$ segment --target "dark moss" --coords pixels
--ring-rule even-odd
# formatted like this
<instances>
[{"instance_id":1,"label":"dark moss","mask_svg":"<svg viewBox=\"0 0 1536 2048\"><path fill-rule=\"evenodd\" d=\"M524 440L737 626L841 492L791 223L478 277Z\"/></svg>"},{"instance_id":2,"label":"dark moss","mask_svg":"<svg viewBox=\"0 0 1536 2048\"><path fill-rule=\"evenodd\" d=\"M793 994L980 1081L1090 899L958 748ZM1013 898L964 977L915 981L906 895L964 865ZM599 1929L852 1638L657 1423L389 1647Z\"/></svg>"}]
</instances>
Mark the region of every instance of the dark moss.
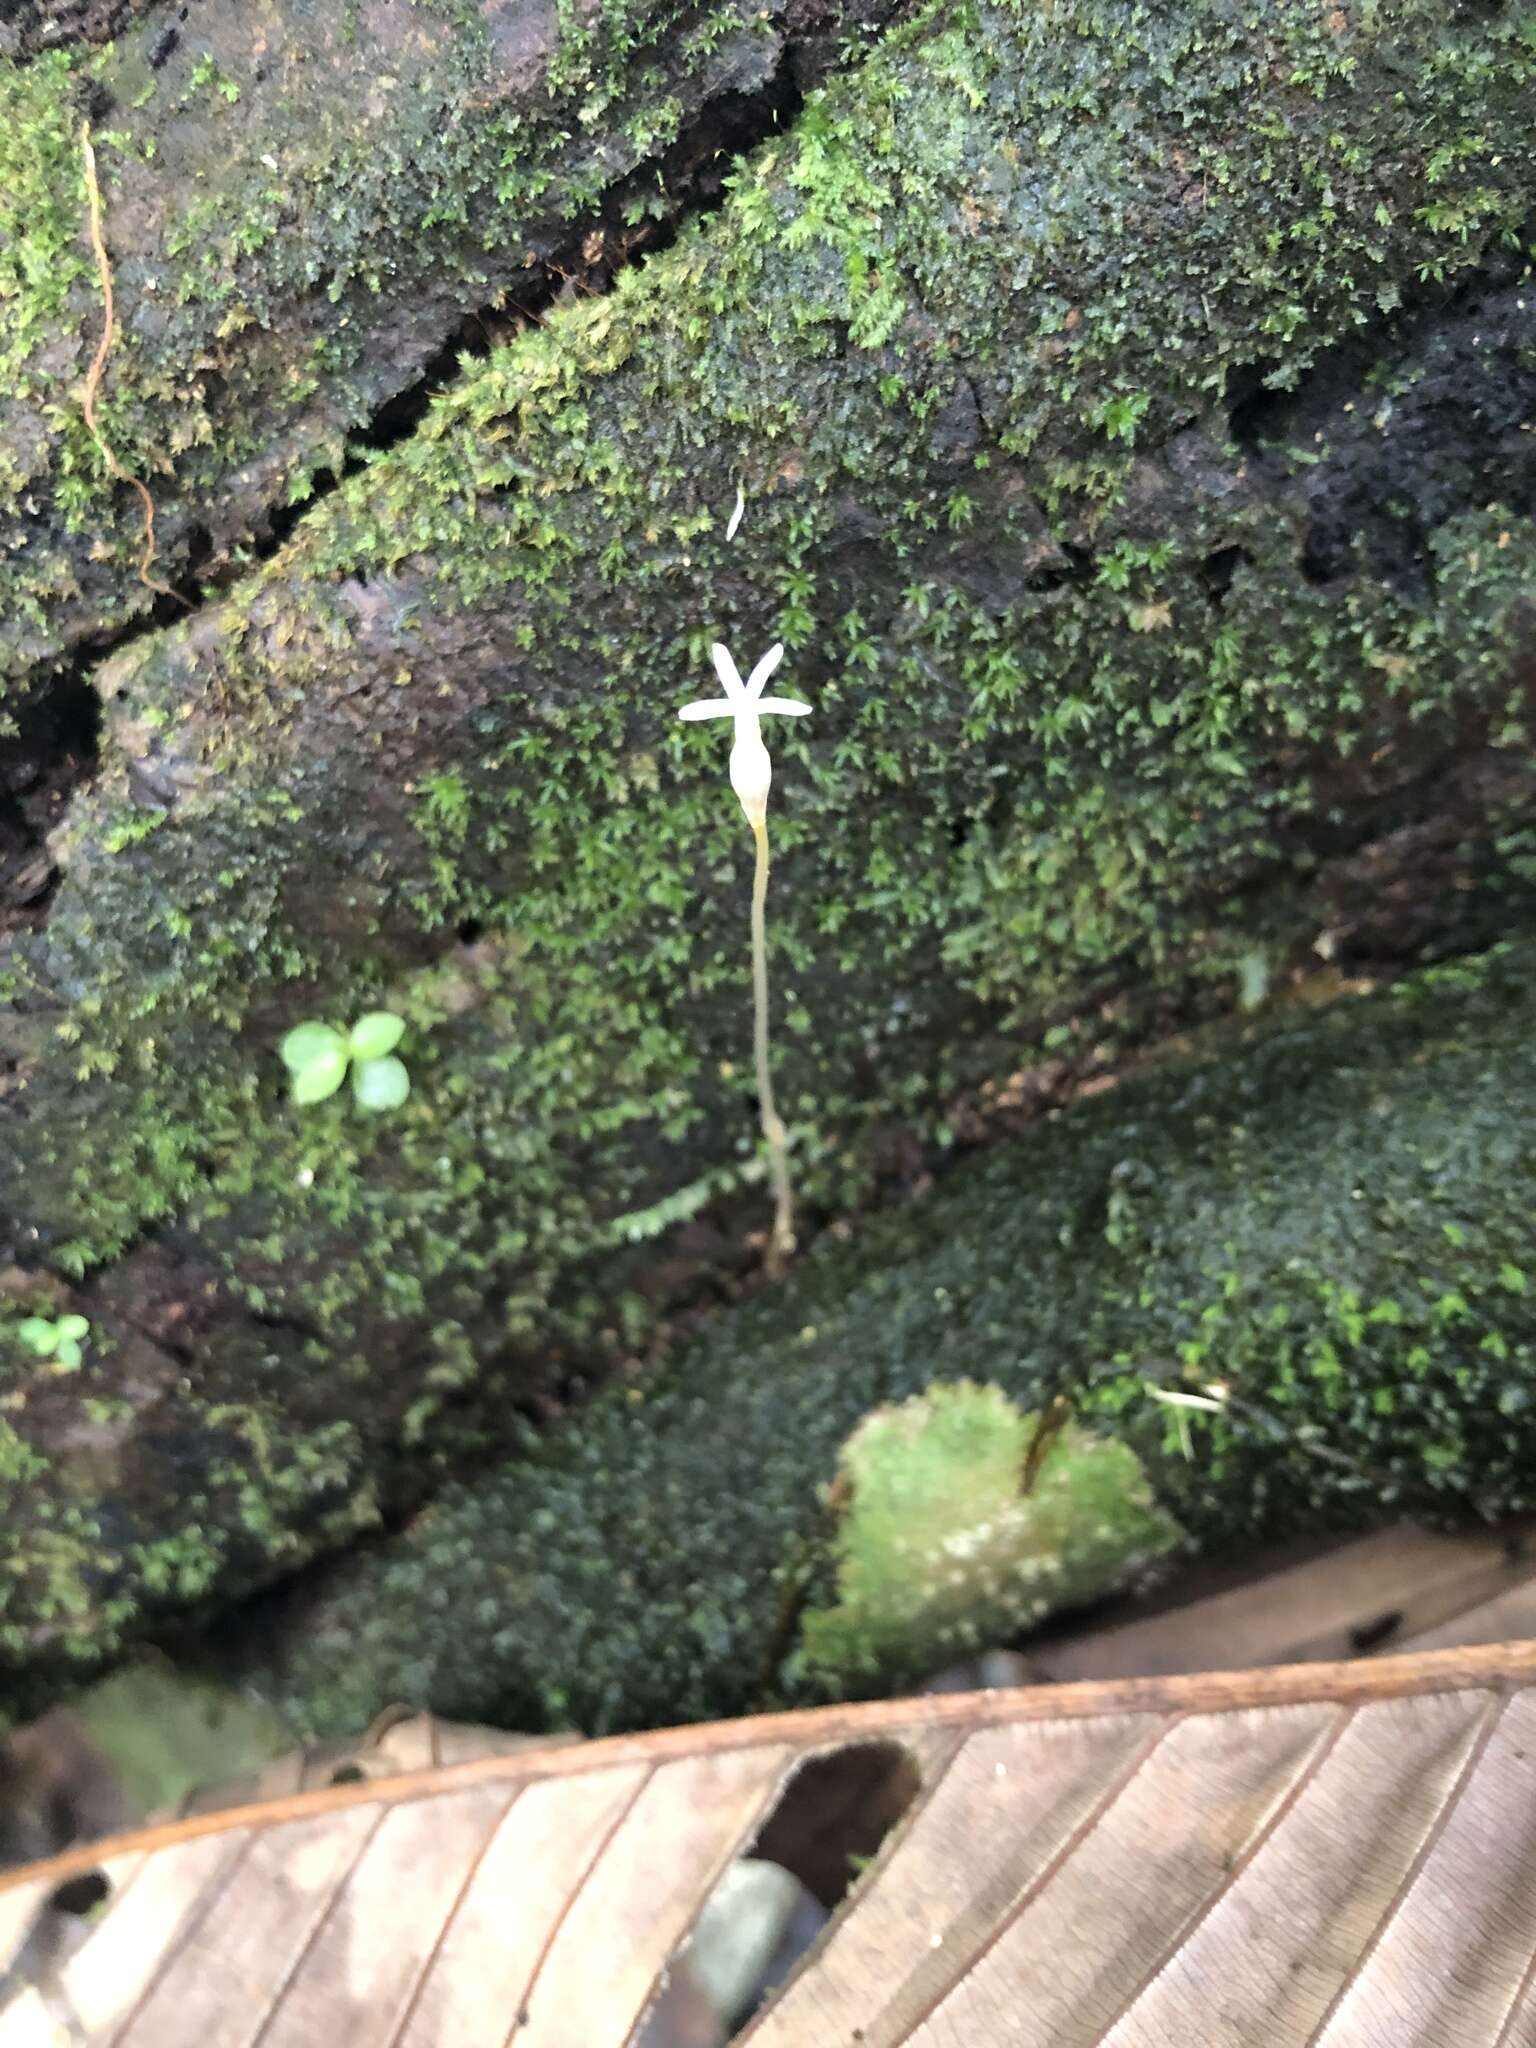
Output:
<instances>
[{"instance_id":1,"label":"dark moss","mask_svg":"<svg viewBox=\"0 0 1536 2048\"><path fill-rule=\"evenodd\" d=\"M96 42L110 38L147 7L149 0L0 0L0 58L27 57L77 41Z\"/></svg>"},{"instance_id":2,"label":"dark moss","mask_svg":"<svg viewBox=\"0 0 1536 2048\"><path fill-rule=\"evenodd\" d=\"M1535 960L1529 951L1291 1019L1222 1056L1147 1074L957 1173L938 1193L812 1257L784 1291L724 1316L648 1385L616 1392L493 1478L451 1489L404 1534L331 1573L295 1631L281 1686L287 1711L319 1729L359 1726L386 1699L424 1701L443 1713L536 1727L571 1722L592 1730L743 1711L764 1701L786 1584L821 1525L818 1491L834 1472L839 1444L869 1409L944 1379L993 1381L1027 1404L1065 1387L1096 1426L1126 1434L1149 1462L1157 1491L1189 1529L1216 1546L1406 1512L1498 1516L1536 1507L1536 1276L1529 1254L1528 1193L1536 1155ZM1144 1387L1203 1385L1216 1378L1231 1391L1230 1421L1195 1419L1192 1459L1179 1455L1170 1415Z\"/></svg>"}]
</instances>

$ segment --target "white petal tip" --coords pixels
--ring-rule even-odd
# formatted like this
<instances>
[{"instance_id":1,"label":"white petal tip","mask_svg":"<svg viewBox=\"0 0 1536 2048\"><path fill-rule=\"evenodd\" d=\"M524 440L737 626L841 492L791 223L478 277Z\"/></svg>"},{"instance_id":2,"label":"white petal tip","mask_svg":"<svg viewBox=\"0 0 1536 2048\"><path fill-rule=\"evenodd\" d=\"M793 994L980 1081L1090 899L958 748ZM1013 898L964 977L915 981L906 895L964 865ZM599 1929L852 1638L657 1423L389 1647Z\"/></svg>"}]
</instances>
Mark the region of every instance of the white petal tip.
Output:
<instances>
[{"instance_id":1,"label":"white petal tip","mask_svg":"<svg viewBox=\"0 0 1536 2048\"><path fill-rule=\"evenodd\" d=\"M729 697L738 698L744 694L744 686L738 670L728 650L721 642L711 644L711 656L714 667Z\"/></svg>"},{"instance_id":2,"label":"white petal tip","mask_svg":"<svg viewBox=\"0 0 1536 2048\"><path fill-rule=\"evenodd\" d=\"M746 688L749 697L758 697L770 675L774 672L783 658L784 648L783 643L775 643L757 663L747 681Z\"/></svg>"}]
</instances>

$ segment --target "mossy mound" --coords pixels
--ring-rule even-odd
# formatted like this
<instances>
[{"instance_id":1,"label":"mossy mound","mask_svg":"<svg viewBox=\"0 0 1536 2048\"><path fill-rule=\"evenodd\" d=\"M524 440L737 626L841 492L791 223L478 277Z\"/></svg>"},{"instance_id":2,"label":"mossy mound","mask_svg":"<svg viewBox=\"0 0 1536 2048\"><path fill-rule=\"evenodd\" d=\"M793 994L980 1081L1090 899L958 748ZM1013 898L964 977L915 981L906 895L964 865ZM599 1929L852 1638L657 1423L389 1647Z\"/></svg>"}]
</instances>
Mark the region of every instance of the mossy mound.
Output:
<instances>
[{"instance_id":1,"label":"mossy mound","mask_svg":"<svg viewBox=\"0 0 1536 2048\"><path fill-rule=\"evenodd\" d=\"M871 1142L892 1127L941 1146L956 1102L1050 1049L1091 1068L1127 1040L1316 959L1414 958L1483 941L1530 913L1535 777L1524 724L1536 465L1522 219L1536 193L1527 138L1534 51L1522 17L1413 1L1389 11L1009 2L924 10L809 98L789 132L739 166L727 204L602 300L572 306L460 377L412 432L315 507L282 552L196 618L140 640L105 668L106 761L55 843L68 871L45 928L0 962L0 1256L74 1280L94 1332L82 1373L65 1382L5 1356L0 1467L10 1484L0 1658L94 1658L168 1612L256 1585L418 1498L564 1357L631 1355L652 1308L633 1285L669 1221L749 1185L756 1125L746 1060L744 844L713 732L676 723L716 634L749 659L777 634L813 715L779 743L773 912L780 1092L809 1200L839 1209L868 1184ZM380 1007L407 1017L411 1100L388 1119L289 1104L278 1049L290 1027Z\"/></svg>"},{"instance_id":2,"label":"mossy mound","mask_svg":"<svg viewBox=\"0 0 1536 2048\"><path fill-rule=\"evenodd\" d=\"M863 1420L843 1448L831 1493L837 1510L835 1604L806 1610L800 1619L802 1674L837 1688L919 1681L977 1645L1009 1639L1061 1607L1083 1604L1134 1581L1180 1541L1178 1526L1155 1506L1138 1460L1126 1446L1045 1414L1026 1415L996 1386L940 1382L913 1400L878 1409Z\"/></svg>"},{"instance_id":3,"label":"mossy mound","mask_svg":"<svg viewBox=\"0 0 1536 2048\"><path fill-rule=\"evenodd\" d=\"M134 1819L174 1808L191 1792L256 1770L295 1747L291 1731L264 1705L233 1690L189 1676L158 1660L130 1664L69 1699L67 1705L117 1773Z\"/></svg>"},{"instance_id":4,"label":"mossy mound","mask_svg":"<svg viewBox=\"0 0 1536 2048\"><path fill-rule=\"evenodd\" d=\"M1117 1433L1143 1456L1160 1502L1201 1542L1225 1545L1401 1513L1499 1516L1536 1507L1536 1293L1530 1256L1529 1199L1536 1159L1535 957L1528 950L1290 1020L1217 1058L1148 1073L954 1174L935 1194L810 1257L781 1292L724 1315L650 1384L611 1394L492 1478L451 1489L404 1533L334 1570L300 1615L276 1684L294 1725L341 1731L397 1698L511 1726L605 1729L740 1712L817 1691L786 1651L785 1605L828 1532L822 1500L845 1440L871 1410L949 1379L989 1383L1031 1407L1065 1389L1091 1428ZM1219 1378L1231 1394L1226 1418L1199 1418L1189 1461L1145 1384L1202 1385Z\"/></svg>"}]
</instances>

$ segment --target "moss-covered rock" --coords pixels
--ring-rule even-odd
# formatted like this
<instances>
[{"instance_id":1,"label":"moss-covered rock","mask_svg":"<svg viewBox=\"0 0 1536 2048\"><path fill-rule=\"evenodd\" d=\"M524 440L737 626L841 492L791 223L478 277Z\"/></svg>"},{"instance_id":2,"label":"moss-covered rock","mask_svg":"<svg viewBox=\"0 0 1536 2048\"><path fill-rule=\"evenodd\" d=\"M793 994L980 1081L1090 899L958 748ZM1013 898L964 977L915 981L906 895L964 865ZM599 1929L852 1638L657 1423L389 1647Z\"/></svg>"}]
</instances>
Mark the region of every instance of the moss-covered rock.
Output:
<instances>
[{"instance_id":1,"label":"moss-covered rock","mask_svg":"<svg viewBox=\"0 0 1536 2048\"><path fill-rule=\"evenodd\" d=\"M1533 772L1523 724L1536 553L1524 214L1532 200L1530 18L1415 1L1382 11L1014 1L926 9L810 97L790 133L739 166L727 205L600 300L567 307L449 387L413 432L314 507L283 550L219 603L134 645L103 670L105 764L53 843L67 871L47 925L0 965L0 1253L80 1281L94 1341L68 1382L6 1355L2 1445L9 1494L0 1656L95 1655L166 1611L265 1579L413 1498L564 1355L632 1352L644 1309L630 1283L665 1224L747 1183L756 1128L744 1052L744 845L711 735L675 723L716 633L749 657L776 634L814 714L781 743L773 910L781 1091L809 1197L832 1207L867 1181L870 1135L895 1124L942 1143L956 1103L1050 1047L1090 1067L1120 1038L1281 979L1320 948L1346 962L1469 944L1529 914ZM411 1100L388 1119L288 1104L277 1047L290 1026L379 1006L407 1017Z\"/></svg>"},{"instance_id":2,"label":"moss-covered rock","mask_svg":"<svg viewBox=\"0 0 1536 2048\"><path fill-rule=\"evenodd\" d=\"M295 1747L291 1731L261 1702L232 1689L190 1676L159 1659L132 1663L68 1699L69 1710L117 1774L134 1820L174 1809L193 1791L253 1772Z\"/></svg>"},{"instance_id":3,"label":"moss-covered rock","mask_svg":"<svg viewBox=\"0 0 1536 2048\"><path fill-rule=\"evenodd\" d=\"M1536 958L1528 951L1291 1019L1218 1056L1154 1069L958 1171L933 1195L813 1254L783 1290L723 1316L649 1384L616 1391L495 1476L450 1489L403 1533L330 1572L299 1610L274 1682L297 1725L341 1731L395 1697L522 1728L571 1722L590 1730L727 1714L816 1692L786 1623L833 1541L823 1502L845 1439L872 1409L948 1379L990 1383L1030 1407L1063 1390L1092 1429L1117 1434L1144 1458L1158 1499L1198 1540L1222 1546L1402 1513L1497 1516L1536 1508L1536 1282L1530 1254L1529 1193L1536 1161ZM1192 1414L1192 1458L1147 1384L1193 1389L1224 1386L1227 1415Z\"/></svg>"}]
</instances>

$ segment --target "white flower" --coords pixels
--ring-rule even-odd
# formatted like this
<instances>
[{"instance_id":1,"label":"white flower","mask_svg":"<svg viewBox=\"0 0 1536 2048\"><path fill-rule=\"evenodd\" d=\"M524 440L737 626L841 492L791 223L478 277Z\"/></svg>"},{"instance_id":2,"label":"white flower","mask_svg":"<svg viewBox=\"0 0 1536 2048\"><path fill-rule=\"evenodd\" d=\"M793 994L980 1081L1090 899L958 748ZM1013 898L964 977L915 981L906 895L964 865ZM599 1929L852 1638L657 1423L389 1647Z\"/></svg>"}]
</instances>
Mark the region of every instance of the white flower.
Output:
<instances>
[{"instance_id":1,"label":"white flower","mask_svg":"<svg viewBox=\"0 0 1536 2048\"><path fill-rule=\"evenodd\" d=\"M783 658L783 644L776 644L759 661L744 684L729 651L717 642L710 649L715 668L726 691L725 698L697 701L684 706L677 715L688 722L728 716L735 720L734 741L730 757L730 780L749 822L756 828L765 822L772 766L758 724L761 713L808 715L811 707L798 701L760 695L767 680Z\"/></svg>"}]
</instances>

